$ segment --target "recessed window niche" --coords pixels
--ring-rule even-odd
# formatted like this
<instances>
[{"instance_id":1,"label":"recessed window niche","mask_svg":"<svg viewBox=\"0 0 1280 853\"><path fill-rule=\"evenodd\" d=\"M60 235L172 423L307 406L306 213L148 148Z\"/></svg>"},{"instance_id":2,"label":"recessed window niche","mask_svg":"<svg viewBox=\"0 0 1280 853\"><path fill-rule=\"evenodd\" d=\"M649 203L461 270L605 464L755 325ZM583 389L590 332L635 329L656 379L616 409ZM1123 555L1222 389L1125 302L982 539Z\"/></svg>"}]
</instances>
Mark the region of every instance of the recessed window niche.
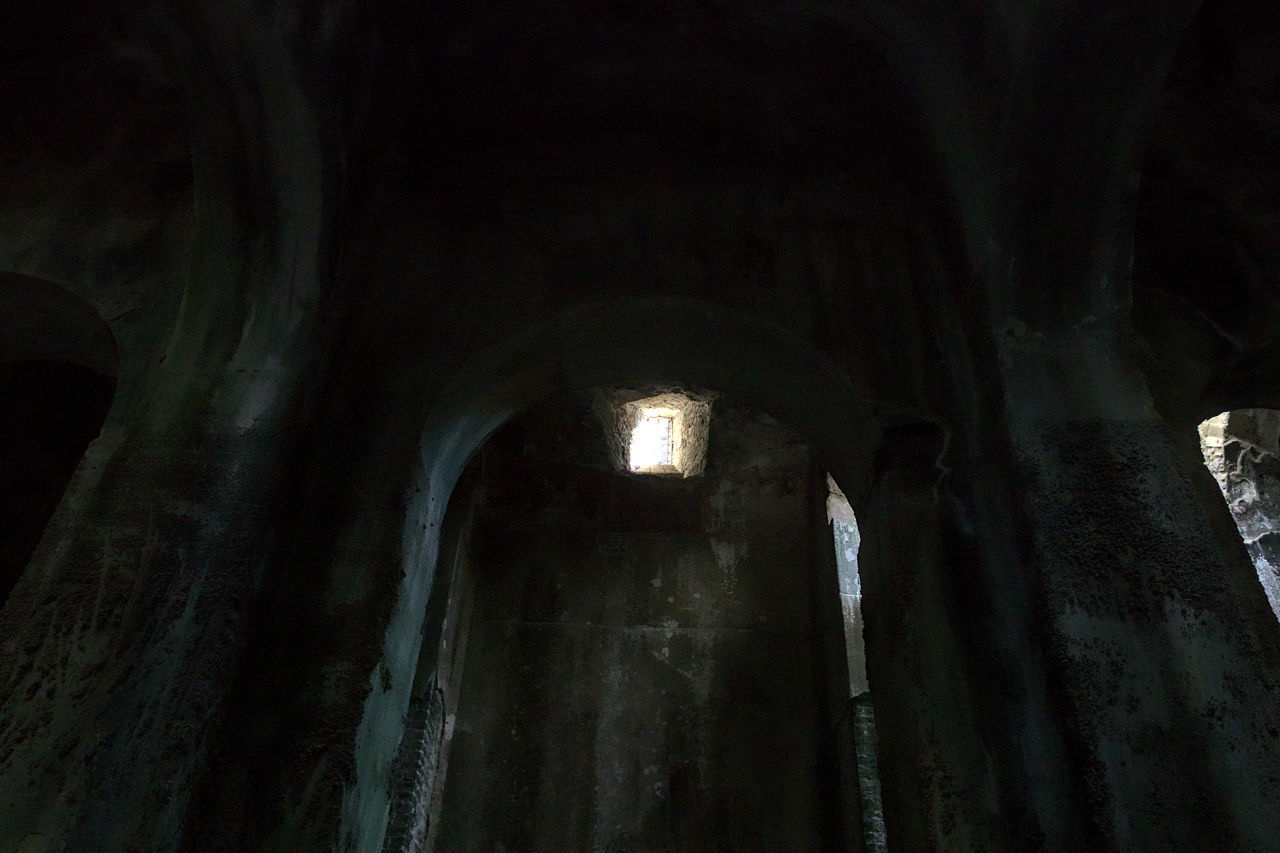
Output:
<instances>
[{"instance_id":1,"label":"recessed window niche","mask_svg":"<svg viewBox=\"0 0 1280 853\"><path fill-rule=\"evenodd\" d=\"M597 395L596 409L608 431L610 447L616 467L632 473L676 477L689 477L701 474L705 466L711 404L708 396L682 391L673 391L642 397L638 391L617 390Z\"/></svg>"}]
</instances>

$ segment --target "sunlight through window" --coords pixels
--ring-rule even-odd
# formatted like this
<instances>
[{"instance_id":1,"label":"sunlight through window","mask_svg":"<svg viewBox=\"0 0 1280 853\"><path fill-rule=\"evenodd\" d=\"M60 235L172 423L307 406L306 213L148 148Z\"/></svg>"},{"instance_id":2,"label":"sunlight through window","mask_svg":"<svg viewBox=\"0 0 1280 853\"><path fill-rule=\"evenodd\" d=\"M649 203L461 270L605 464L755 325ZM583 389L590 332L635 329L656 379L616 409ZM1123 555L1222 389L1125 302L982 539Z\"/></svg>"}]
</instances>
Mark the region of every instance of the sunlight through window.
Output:
<instances>
[{"instance_id":1,"label":"sunlight through window","mask_svg":"<svg viewBox=\"0 0 1280 853\"><path fill-rule=\"evenodd\" d=\"M602 421L609 437L610 458L617 470L637 474L682 478L701 475L705 465L711 404L710 396L704 392L701 400L676 389L640 398L637 391L619 389L608 392L599 391L592 407Z\"/></svg>"},{"instance_id":2,"label":"sunlight through window","mask_svg":"<svg viewBox=\"0 0 1280 853\"><path fill-rule=\"evenodd\" d=\"M656 466L673 464L673 417L658 415L650 415L645 413L632 432L630 448L630 466L633 472Z\"/></svg>"}]
</instances>

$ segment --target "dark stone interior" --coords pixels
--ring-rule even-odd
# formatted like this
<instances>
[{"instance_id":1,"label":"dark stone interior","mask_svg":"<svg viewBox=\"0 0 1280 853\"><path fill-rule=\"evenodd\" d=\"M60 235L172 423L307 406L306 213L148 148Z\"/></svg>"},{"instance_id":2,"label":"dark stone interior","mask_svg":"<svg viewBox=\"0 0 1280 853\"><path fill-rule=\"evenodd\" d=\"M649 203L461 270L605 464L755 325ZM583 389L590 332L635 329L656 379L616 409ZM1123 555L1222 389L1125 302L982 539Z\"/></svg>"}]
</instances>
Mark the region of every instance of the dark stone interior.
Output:
<instances>
[{"instance_id":1,"label":"dark stone interior","mask_svg":"<svg viewBox=\"0 0 1280 853\"><path fill-rule=\"evenodd\" d=\"M1269 600L1277 447L1262 410L1280 410L1280 15L1253 0L1151 3L863 0L840 3L517 2L59 0L0 8L0 446L5 600L0 612L0 853L74 851L877 849L880 824L893 851L1274 850L1280 837L1280 624ZM682 389L712 402L706 471L647 480L618 470L621 429L598 406ZM856 514L868 692L851 705L834 552L823 508L828 472ZM869 815L861 783L872 717L882 811ZM1206 469L1197 425L1228 410L1215 470ZM704 612L689 601L730 563L741 569Z\"/></svg>"},{"instance_id":2,"label":"dark stone interior","mask_svg":"<svg viewBox=\"0 0 1280 853\"><path fill-rule=\"evenodd\" d=\"M818 472L807 447L779 424L720 402L705 475L685 480L621 472L607 467L603 433L577 400L557 400L519 417L489 441L473 463L484 483L466 562L456 564L454 582L475 588L469 617L444 643L466 645L454 717L435 841L440 849L718 849L830 849L841 836L837 771L824 691L840 692L843 673L825 673L815 575L829 560L815 560L813 528L826 523L813 479Z\"/></svg>"},{"instance_id":3,"label":"dark stone interior","mask_svg":"<svg viewBox=\"0 0 1280 853\"><path fill-rule=\"evenodd\" d=\"M6 402L0 422L0 465L6 474L0 494L0 603L6 598L27 564L89 442L98 435L111 401L115 381L88 368L56 362L0 362L0 397Z\"/></svg>"}]
</instances>

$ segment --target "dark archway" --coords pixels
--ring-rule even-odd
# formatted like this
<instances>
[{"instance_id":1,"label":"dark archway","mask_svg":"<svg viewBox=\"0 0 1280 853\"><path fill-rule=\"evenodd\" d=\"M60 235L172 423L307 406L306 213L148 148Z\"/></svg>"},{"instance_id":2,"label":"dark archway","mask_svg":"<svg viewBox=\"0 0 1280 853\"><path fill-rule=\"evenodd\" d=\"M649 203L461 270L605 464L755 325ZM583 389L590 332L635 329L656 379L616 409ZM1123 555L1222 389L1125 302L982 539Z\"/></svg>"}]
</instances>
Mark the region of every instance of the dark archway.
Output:
<instances>
[{"instance_id":1,"label":"dark archway","mask_svg":"<svg viewBox=\"0 0 1280 853\"><path fill-rule=\"evenodd\" d=\"M5 272L0 276L0 399L4 400L0 418L0 469L5 473L0 485L0 606L5 601L24 570L89 443L100 433L115 390L116 350L111 330L91 306L57 284Z\"/></svg>"}]
</instances>

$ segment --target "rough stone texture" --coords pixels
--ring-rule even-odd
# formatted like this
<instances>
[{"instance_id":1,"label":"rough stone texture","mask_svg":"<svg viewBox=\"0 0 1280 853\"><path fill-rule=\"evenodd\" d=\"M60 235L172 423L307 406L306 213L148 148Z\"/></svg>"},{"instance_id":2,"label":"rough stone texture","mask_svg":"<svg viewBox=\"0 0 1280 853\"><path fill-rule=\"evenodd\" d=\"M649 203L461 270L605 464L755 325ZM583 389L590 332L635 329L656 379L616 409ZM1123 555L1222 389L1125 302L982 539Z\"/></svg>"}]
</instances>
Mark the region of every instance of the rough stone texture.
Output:
<instances>
[{"instance_id":1,"label":"rough stone texture","mask_svg":"<svg viewBox=\"0 0 1280 853\"><path fill-rule=\"evenodd\" d=\"M884 820L879 769L879 753L874 711L869 694L850 697L850 724L856 733L854 738L863 828L862 849L868 853L883 853L888 850L888 838Z\"/></svg>"},{"instance_id":2,"label":"rough stone texture","mask_svg":"<svg viewBox=\"0 0 1280 853\"><path fill-rule=\"evenodd\" d=\"M858 567L858 552L861 539L855 516L846 498L832 479L827 476L826 513L832 533L847 674L848 698L839 712L842 726L851 732L855 767L846 772L856 772L858 805L861 814L863 850L868 851L884 851L887 845L879 772L877 736L867 674L861 582Z\"/></svg>"},{"instance_id":3,"label":"rough stone texture","mask_svg":"<svg viewBox=\"0 0 1280 853\"><path fill-rule=\"evenodd\" d=\"M1023 457L1038 500L1038 553L1045 562L1044 593L1059 658L1060 706L1089 723L1072 726L1082 788L1090 801L1114 803L1083 829L1091 842L1123 849L1143 837L1170 849L1186 849L1219 837L1235 849L1263 850L1272 842L1280 812L1274 786L1242 786L1243 779L1276 777L1280 703L1243 704L1237 700L1244 685L1264 695L1280 695L1278 670L1251 657L1253 648L1274 656L1276 641L1257 617L1261 597L1242 597L1239 583L1227 575L1235 566L1216 560L1217 545L1207 524L1197 519L1197 503L1166 432L1159 426L1103 420L1078 420L1042 428L1039 445ZM1146 517L1142 537L1135 536L1136 520Z\"/></svg>"},{"instance_id":4,"label":"rough stone texture","mask_svg":"<svg viewBox=\"0 0 1280 853\"><path fill-rule=\"evenodd\" d=\"M5 62L2 83L15 133L5 135L0 267L67 285L107 322L120 354L116 396L101 436L83 457L48 531L0 614L0 667L11 702L0 717L0 847L132 849L173 849L188 823L189 807L242 652L249 607L270 559L280 475L294 432L286 414L296 401L297 377L307 364L307 294L315 284L315 232L322 210L306 203L308 187L324 179L310 168L306 135L271 136L295 118L296 90L250 91L256 70L237 64L237 50L214 52L235 70L162 53L141 19L133 34L112 15L88 39L78 26L38 28L37 53L58 62ZM290 307L277 311L255 297L273 289L285 270L293 281ZM206 22L177 15L168 34L180 41ZM206 110L196 140L186 135L185 108ZM287 144L293 153L269 163L248 151L271 152L273 144ZM254 127L232 114L266 102ZM284 211L282 194L300 204ZM216 41L217 26L202 31Z\"/></svg>"},{"instance_id":5,"label":"rough stone texture","mask_svg":"<svg viewBox=\"0 0 1280 853\"><path fill-rule=\"evenodd\" d=\"M1217 481L1256 569L1259 580L1274 612L1280 617L1280 411L1251 409L1235 411L1206 422L1202 428L1202 445L1207 466Z\"/></svg>"},{"instance_id":6,"label":"rough stone texture","mask_svg":"<svg viewBox=\"0 0 1280 853\"><path fill-rule=\"evenodd\" d=\"M838 837L840 820L828 775L832 720L824 720L809 534L812 513L809 450L780 426L724 404L715 407L706 476L685 481L608 470L603 432L583 429L571 403L548 404L514 422L482 451L488 497L477 521L474 545L475 601L436 846L441 850L540 849L822 849Z\"/></svg>"},{"instance_id":7,"label":"rough stone texture","mask_svg":"<svg viewBox=\"0 0 1280 853\"><path fill-rule=\"evenodd\" d=\"M608 392L596 391L593 395L593 408L605 431L609 455L618 471L630 470L630 447L632 432L643 409L663 409L678 413L679 433L673 436L678 463L670 473L685 477L700 475L705 467L708 442L710 404L716 395L704 391L691 393L684 390L663 390L650 388L645 391L617 389Z\"/></svg>"},{"instance_id":8,"label":"rough stone texture","mask_svg":"<svg viewBox=\"0 0 1280 853\"><path fill-rule=\"evenodd\" d=\"M1173 420L1185 408L1194 424L1230 409L1280 405L1273 367L1277 353L1275 271L1280 260L1280 234L1274 226L1280 214L1280 168L1272 144L1280 128L1280 27L1269 5L1245 0L1203 3L1179 47L1154 124L1137 200L1134 263L1134 318L1146 352L1161 368L1147 371L1158 408Z\"/></svg>"},{"instance_id":9,"label":"rough stone texture","mask_svg":"<svg viewBox=\"0 0 1280 853\"><path fill-rule=\"evenodd\" d=\"M918 443L903 435L893 446L868 506L859 516L862 545L859 554L868 678L875 714L883 794L884 820L890 845L897 849L1020 849L1035 830L1025 827L1018 809L1028 807L1018 795L1001 789L991 777L1003 758L985 737L984 726L1012 726L1029 702L1019 694L1018 675L1011 667L999 667L1007 700L999 706L981 707L968 696L989 675L978 669L960 672L953 664L967 645L977 645L985 658L998 661L1003 653L993 637L973 636L953 611L961 608L982 624L998 624L980 593L963 588L984 573L953 528L945 504L933 496L938 446L921 430ZM914 697L909 704L885 700L906 692Z\"/></svg>"},{"instance_id":10,"label":"rough stone texture","mask_svg":"<svg viewBox=\"0 0 1280 853\"><path fill-rule=\"evenodd\" d=\"M443 695L438 691L430 691L425 698L412 700L405 721L399 752L391 771L388 785L392 793L383 850L389 853L417 853L424 850L430 828L431 809L441 757L441 745L446 733Z\"/></svg>"},{"instance_id":11,"label":"rough stone texture","mask_svg":"<svg viewBox=\"0 0 1280 853\"><path fill-rule=\"evenodd\" d=\"M422 641L436 591L453 577L445 520L461 474L495 429L541 401L598 387L704 388L770 414L799 434L860 514L866 641L889 841L907 850L1269 849L1280 834L1275 777L1280 633L1232 519L1195 447L1195 424L1222 411L1279 406L1275 129L1280 125L1280 16L1255 0L1039 3L1003 0L693 4L315 2L47 2L0 7L0 359L87 366L117 379L110 409L77 467L0 614L0 850L376 850L384 844L405 717L438 646ZM824 668L845 669L835 610L819 619Z\"/></svg>"}]
</instances>

